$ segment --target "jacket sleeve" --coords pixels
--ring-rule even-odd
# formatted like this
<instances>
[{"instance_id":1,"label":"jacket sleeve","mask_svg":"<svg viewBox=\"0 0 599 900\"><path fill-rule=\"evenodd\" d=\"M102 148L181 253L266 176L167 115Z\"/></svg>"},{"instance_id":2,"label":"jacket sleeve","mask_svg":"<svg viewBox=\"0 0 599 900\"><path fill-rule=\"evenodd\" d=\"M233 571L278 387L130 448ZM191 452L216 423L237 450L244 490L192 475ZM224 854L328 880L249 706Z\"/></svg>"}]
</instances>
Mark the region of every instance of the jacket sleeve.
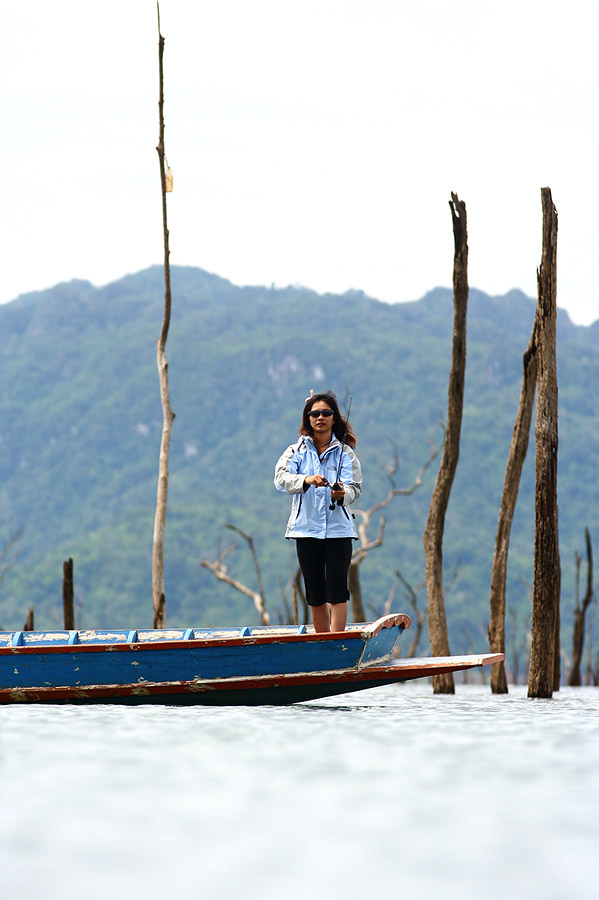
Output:
<instances>
[{"instance_id":1,"label":"jacket sleeve","mask_svg":"<svg viewBox=\"0 0 599 900\"><path fill-rule=\"evenodd\" d=\"M305 475L299 472L299 462L296 455L297 445L290 445L281 456L278 461L275 468L274 484L277 490L294 494L303 493Z\"/></svg>"},{"instance_id":2,"label":"jacket sleeve","mask_svg":"<svg viewBox=\"0 0 599 900\"><path fill-rule=\"evenodd\" d=\"M341 472L341 478L345 491L345 495L343 499L343 505L348 506L357 500L361 494L362 484L362 475L360 462L354 451L346 445L344 448Z\"/></svg>"}]
</instances>

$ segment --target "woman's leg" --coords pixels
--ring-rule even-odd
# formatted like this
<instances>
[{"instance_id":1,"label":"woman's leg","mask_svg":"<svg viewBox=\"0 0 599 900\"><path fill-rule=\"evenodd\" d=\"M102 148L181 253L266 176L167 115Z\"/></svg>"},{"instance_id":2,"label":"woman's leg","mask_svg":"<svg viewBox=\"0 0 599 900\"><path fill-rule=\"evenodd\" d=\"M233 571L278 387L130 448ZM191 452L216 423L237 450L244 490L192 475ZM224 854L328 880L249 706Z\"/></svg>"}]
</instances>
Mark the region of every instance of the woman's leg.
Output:
<instances>
[{"instance_id":1,"label":"woman's leg","mask_svg":"<svg viewBox=\"0 0 599 900\"><path fill-rule=\"evenodd\" d=\"M326 539L325 559L327 596L331 606L331 631L345 631L347 619L347 602L349 597L347 585L348 573L352 555L352 542L351 538Z\"/></svg>"},{"instance_id":2,"label":"woman's leg","mask_svg":"<svg viewBox=\"0 0 599 900\"><path fill-rule=\"evenodd\" d=\"M315 631L318 633L325 633L336 629L331 629L330 610L329 604L325 603L318 606L311 606L310 609Z\"/></svg>"},{"instance_id":3,"label":"woman's leg","mask_svg":"<svg viewBox=\"0 0 599 900\"><path fill-rule=\"evenodd\" d=\"M346 601L345 603L339 603L331 606L331 615L330 630L333 632L345 631L347 620L347 611L348 605Z\"/></svg>"},{"instance_id":4,"label":"woman's leg","mask_svg":"<svg viewBox=\"0 0 599 900\"><path fill-rule=\"evenodd\" d=\"M296 538L296 550L304 581L307 602L310 608L315 631L320 632L330 632L330 614L327 602L327 587L325 577L325 556L324 549L325 541L312 538Z\"/></svg>"}]
</instances>

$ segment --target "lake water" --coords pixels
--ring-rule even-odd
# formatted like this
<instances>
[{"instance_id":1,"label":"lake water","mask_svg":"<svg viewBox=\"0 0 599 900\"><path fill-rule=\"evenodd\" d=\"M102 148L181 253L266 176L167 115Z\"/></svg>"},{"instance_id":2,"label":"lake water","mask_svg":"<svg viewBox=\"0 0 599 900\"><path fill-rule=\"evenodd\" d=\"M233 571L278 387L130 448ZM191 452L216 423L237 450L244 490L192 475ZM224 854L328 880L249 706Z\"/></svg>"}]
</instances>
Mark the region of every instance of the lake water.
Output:
<instances>
[{"instance_id":1,"label":"lake water","mask_svg":"<svg viewBox=\"0 0 599 900\"><path fill-rule=\"evenodd\" d=\"M599 688L563 689L550 701L528 701L525 687L515 687L507 697L493 697L487 686L457 685L455 697L435 697L428 682L415 682L287 708L247 708L5 707L0 710L0 897L4 900L71 900L277 898L328 898L432 897L537 898L561 900L599 895Z\"/></svg>"}]
</instances>

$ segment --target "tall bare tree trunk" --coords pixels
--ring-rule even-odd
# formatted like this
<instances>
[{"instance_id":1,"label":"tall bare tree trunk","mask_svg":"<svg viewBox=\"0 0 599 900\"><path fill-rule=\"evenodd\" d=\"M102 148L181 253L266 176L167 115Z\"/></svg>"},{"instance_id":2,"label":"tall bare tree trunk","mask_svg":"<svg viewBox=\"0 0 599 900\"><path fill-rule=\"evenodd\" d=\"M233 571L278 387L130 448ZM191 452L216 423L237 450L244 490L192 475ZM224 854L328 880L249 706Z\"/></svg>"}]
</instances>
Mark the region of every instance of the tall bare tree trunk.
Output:
<instances>
[{"instance_id":1,"label":"tall bare tree trunk","mask_svg":"<svg viewBox=\"0 0 599 900\"><path fill-rule=\"evenodd\" d=\"M490 600L490 621L488 631L490 651L505 653L506 578L510 535L518 494L523 465L527 454L534 402L537 372L536 323L534 323L529 344L523 356L523 376L519 404L509 452L499 513L491 575ZM491 689L493 693L500 694L508 693L504 662L491 666Z\"/></svg>"},{"instance_id":2,"label":"tall bare tree trunk","mask_svg":"<svg viewBox=\"0 0 599 900\"><path fill-rule=\"evenodd\" d=\"M162 199L163 238L164 248L164 312L161 333L157 343L157 362L163 418L163 423L160 448L156 511L153 536L152 573L153 628L164 628L166 620L166 609L164 579L164 541L167 506L170 446L174 414L171 407L168 374L168 367L165 350L170 322L171 300L169 235L167 224L166 179L164 137L164 95L163 72L164 39L160 32L160 17L158 8L159 52L159 141L157 149L159 159Z\"/></svg>"},{"instance_id":3,"label":"tall bare tree trunk","mask_svg":"<svg viewBox=\"0 0 599 900\"><path fill-rule=\"evenodd\" d=\"M577 593L574 617L573 644L573 655L572 666L568 681L568 686L578 686L582 685L581 676L581 665L583 656L586 612L593 598L593 558L590 532L587 526L585 533L587 560L587 584L584 598L581 606Z\"/></svg>"},{"instance_id":4,"label":"tall bare tree trunk","mask_svg":"<svg viewBox=\"0 0 599 900\"><path fill-rule=\"evenodd\" d=\"M537 698L551 698L554 688L556 626L559 603L560 574L557 493L558 410L558 392L556 370L556 294L557 214L549 188L542 188L543 228L543 245L541 266L538 275L537 334L538 349L537 398L535 429L536 457L535 490L535 539L531 655L527 696Z\"/></svg>"},{"instance_id":5,"label":"tall bare tree trunk","mask_svg":"<svg viewBox=\"0 0 599 900\"><path fill-rule=\"evenodd\" d=\"M454 308L453 325L452 358L449 378L447 423L442 458L431 500L428 517L423 537L428 601L428 622L432 656L444 656L450 654L445 611L443 584L443 537L445 517L459 456L466 361L466 325L468 294L468 251L466 206L453 192L450 207L452 215L454 236L453 303ZM433 676L434 693L455 693L453 674Z\"/></svg>"}]
</instances>

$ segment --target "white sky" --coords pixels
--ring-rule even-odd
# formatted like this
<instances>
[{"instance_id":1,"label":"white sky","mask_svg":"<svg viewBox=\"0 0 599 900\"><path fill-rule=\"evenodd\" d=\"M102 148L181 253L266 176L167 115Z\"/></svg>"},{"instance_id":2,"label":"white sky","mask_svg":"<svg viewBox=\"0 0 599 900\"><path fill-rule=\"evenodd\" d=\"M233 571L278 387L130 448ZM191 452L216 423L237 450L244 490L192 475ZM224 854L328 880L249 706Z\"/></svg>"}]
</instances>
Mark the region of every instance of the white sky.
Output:
<instances>
[{"instance_id":1,"label":"white sky","mask_svg":"<svg viewBox=\"0 0 599 900\"><path fill-rule=\"evenodd\" d=\"M300 283L321 292L359 289L388 302L418 299L435 286L452 284L453 236L448 202L452 189L467 203L471 286L496 295L517 287L534 297L541 252L541 187L550 186L558 213L558 302L579 325L599 319L599 295L595 275L599 230L599 182L595 174L599 152L596 0L301 0L161 0L161 27L165 37L166 153L176 183L168 204L172 264L199 266L240 284ZM3 254L0 302L76 277L100 285L162 261L157 102L158 84L156 3L152 0L1 0L2 169L4 180L0 238Z\"/></svg>"}]
</instances>

